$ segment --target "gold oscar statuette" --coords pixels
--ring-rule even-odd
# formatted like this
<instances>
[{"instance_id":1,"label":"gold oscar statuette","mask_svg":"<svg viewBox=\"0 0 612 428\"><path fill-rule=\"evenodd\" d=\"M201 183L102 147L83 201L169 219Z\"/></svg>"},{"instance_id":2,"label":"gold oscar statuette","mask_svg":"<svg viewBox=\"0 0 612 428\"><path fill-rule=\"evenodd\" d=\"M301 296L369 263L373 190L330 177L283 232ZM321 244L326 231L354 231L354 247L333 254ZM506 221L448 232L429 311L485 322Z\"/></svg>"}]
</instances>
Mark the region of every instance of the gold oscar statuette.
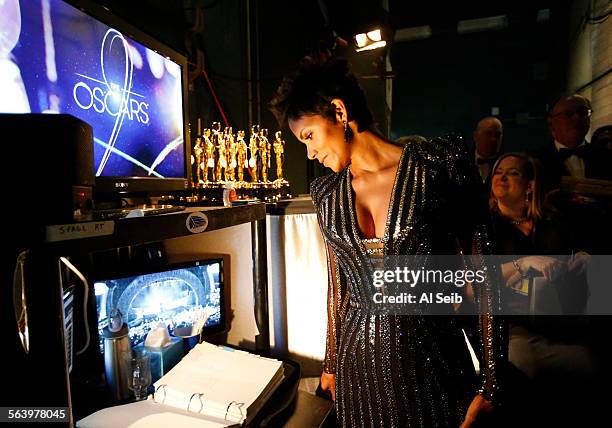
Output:
<instances>
[{"instance_id":1,"label":"gold oscar statuette","mask_svg":"<svg viewBox=\"0 0 612 428\"><path fill-rule=\"evenodd\" d=\"M285 142L282 138L282 134L280 130L275 133L275 140L273 144L273 148L275 156L276 164L276 170L277 180L274 181L283 182L284 180L283 174L284 154L284 150Z\"/></svg>"},{"instance_id":2,"label":"gold oscar statuette","mask_svg":"<svg viewBox=\"0 0 612 428\"><path fill-rule=\"evenodd\" d=\"M227 158L226 181L235 181L235 175L237 163L237 148L232 126L225 129L225 138L227 154Z\"/></svg>"},{"instance_id":3,"label":"gold oscar statuette","mask_svg":"<svg viewBox=\"0 0 612 428\"><path fill-rule=\"evenodd\" d=\"M213 136L212 141L215 147L217 155L217 159L215 175L215 181L220 182L224 181L225 175L225 170L227 166L226 153L225 140L222 132L221 131L221 124L218 122L213 122L212 127Z\"/></svg>"},{"instance_id":4,"label":"gold oscar statuette","mask_svg":"<svg viewBox=\"0 0 612 428\"><path fill-rule=\"evenodd\" d=\"M259 135L259 125L253 125L251 128L251 133L249 145L250 155L249 161L249 165L251 176L251 183L255 183L258 182L258 163Z\"/></svg>"},{"instance_id":5,"label":"gold oscar statuette","mask_svg":"<svg viewBox=\"0 0 612 428\"><path fill-rule=\"evenodd\" d=\"M194 147L194 152L196 171L196 179L194 183L194 187L198 187L203 184L202 175L202 170L204 150L202 137L198 136L196 140Z\"/></svg>"},{"instance_id":6,"label":"gold oscar statuette","mask_svg":"<svg viewBox=\"0 0 612 428\"><path fill-rule=\"evenodd\" d=\"M259 137L259 149L261 160L261 167L262 183L269 183L268 176L268 170L270 166L270 144L267 135L268 130L264 128L260 130Z\"/></svg>"},{"instance_id":7,"label":"gold oscar statuette","mask_svg":"<svg viewBox=\"0 0 612 428\"><path fill-rule=\"evenodd\" d=\"M213 169L212 170L212 177L214 181L215 151L215 147L211 139L211 129L204 129L202 137L204 141L204 157L203 168L205 172L204 182L209 184L209 170Z\"/></svg>"},{"instance_id":8,"label":"gold oscar statuette","mask_svg":"<svg viewBox=\"0 0 612 428\"><path fill-rule=\"evenodd\" d=\"M245 141L245 133L242 129L237 132L236 144L237 168L237 177L239 182L242 183L244 182L244 168L248 168L247 153L248 147Z\"/></svg>"}]
</instances>

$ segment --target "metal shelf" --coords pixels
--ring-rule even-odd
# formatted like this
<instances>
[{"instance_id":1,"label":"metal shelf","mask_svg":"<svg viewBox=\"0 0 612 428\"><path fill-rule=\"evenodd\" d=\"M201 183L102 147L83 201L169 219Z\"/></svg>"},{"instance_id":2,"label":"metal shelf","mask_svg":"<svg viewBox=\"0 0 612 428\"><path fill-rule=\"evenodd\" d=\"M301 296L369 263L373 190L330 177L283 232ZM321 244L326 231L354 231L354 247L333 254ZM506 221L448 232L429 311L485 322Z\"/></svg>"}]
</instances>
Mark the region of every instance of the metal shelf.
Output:
<instances>
[{"instance_id":1,"label":"metal shelf","mask_svg":"<svg viewBox=\"0 0 612 428\"><path fill-rule=\"evenodd\" d=\"M268 312L266 253L266 205L261 203L229 207L189 207L185 211L134 218L33 227L23 239L29 250L24 269L26 280L29 284L25 292L28 305L28 319L31 347L31 351L27 358L19 360L27 367L17 367L17 371L28 374L20 380L28 379L19 390L28 393L26 385L45 379L45 383L53 386L53 395L42 394L38 397L31 397L30 406L71 406L71 396L62 316L58 314L62 309L62 290L58 268L58 258L62 257L122 247L138 245L191 236L246 223L251 223L251 244L253 248L253 290L255 297L255 317L259 332L256 338L257 349L263 353L269 352Z\"/></svg>"},{"instance_id":2,"label":"metal shelf","mask_svg":"<svg viewBox=\"0 0 612 428\"><path fill-rule=\"evenodd\" d=\"M281 201L266 204L266 210L269 215L280 215L303 214L315 213L315 209L310 194L289 199L279 200Z\"/></svg>"},{"instance_id":3,"label":"metal shelf","mask_svg":"<svg viewBox=\"0 0 612 428\"><path fill-rule=\"evenodd\" d=\"M84 250L93 251L148 243L183 237L265 219L266 209L264 203L257 203L247 205L231 207L188 207L185 211L134 218L76 223L63 225L52 225L46 227L46 245L57 251L66 252L80 251ZM188 227L188 220L193 217L194 212L204 214L208 225L200 232L195 232Z\"/></svg>"}]
</instances>

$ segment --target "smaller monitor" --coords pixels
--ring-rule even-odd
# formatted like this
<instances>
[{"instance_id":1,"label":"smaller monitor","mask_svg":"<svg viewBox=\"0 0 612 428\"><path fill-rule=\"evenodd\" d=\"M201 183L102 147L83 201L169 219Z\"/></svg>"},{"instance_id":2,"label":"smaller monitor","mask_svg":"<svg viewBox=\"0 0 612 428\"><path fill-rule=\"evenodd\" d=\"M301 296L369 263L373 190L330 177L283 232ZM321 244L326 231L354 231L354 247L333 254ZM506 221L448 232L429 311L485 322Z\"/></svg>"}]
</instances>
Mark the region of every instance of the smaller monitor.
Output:
<instances>
[{"instance_id":1,"label":"smaller monitor","mask_svg":"<svg viewBox=\"0 0 612 428\"><path fill-rule=\"evenodd\" d=\"M100 340L100 348L103 352L103 330L108 324L108 315L113 308L119 308L128 326L131 347L143 344L149 331L162 322L167 326L172 335L177 328L183 329L193 320L194 314L205 312L209 316L203 327L203 335L208 336L227 330L226 300L225 296L226 288L223 258L212 258L177 264L172 264L157 270L126 275L103 276L94 281L97 312L97 321Z\"/></svg>"}]
</instances>

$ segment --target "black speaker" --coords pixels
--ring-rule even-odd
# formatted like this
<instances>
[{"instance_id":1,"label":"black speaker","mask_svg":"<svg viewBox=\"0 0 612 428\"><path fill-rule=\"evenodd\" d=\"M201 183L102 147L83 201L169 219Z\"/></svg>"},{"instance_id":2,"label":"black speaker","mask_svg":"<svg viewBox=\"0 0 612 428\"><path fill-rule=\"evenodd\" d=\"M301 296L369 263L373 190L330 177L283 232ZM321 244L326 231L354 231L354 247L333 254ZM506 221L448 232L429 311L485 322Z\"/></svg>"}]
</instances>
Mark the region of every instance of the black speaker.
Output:
<instances>
[{"instance_id":1,"label":"black speaker","mask_svg":"<svg viewBox=\"0 0 612 428\"><path fill-rule=\"evenodd\" d=\"M3 184L11 209L8 214L11 220L22 226L39 226L72 223L79 221L91 220L92 192L95 181L93 161L93 131L91 126L81 120L69 115L61 114L0 114L0 140L4 149L4 159Z\"/></svg>"}]
</instances>

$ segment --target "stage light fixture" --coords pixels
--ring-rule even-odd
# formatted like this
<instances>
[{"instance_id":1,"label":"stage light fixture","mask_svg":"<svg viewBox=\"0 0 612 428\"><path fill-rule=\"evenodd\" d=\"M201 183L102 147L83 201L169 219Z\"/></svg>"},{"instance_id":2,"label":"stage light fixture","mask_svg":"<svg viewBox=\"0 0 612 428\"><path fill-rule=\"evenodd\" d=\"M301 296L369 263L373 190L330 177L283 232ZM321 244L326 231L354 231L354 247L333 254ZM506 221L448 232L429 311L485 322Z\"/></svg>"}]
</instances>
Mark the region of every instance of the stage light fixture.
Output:
<instances>
[{"instance_id":1,"label":"stage light fixture","mask_svg":"<svg viewBox=\"0 0 612 428\"><path fill-rule=\"evenodd\" d=\"M382 34L380 29L375 29L364 33L360 33L354 36L356 47L356 51L359 52L367 50L371 50L379 48L386 46L386 41L382 39Z\"/></svg>"}]
</instances>

